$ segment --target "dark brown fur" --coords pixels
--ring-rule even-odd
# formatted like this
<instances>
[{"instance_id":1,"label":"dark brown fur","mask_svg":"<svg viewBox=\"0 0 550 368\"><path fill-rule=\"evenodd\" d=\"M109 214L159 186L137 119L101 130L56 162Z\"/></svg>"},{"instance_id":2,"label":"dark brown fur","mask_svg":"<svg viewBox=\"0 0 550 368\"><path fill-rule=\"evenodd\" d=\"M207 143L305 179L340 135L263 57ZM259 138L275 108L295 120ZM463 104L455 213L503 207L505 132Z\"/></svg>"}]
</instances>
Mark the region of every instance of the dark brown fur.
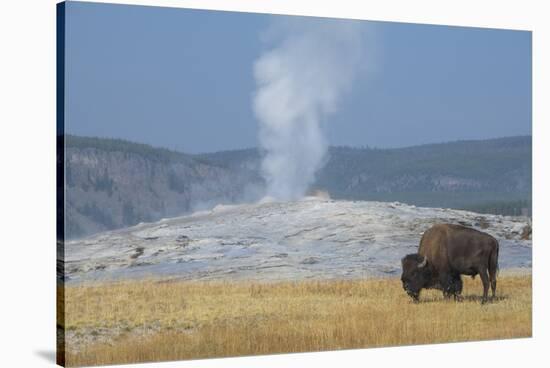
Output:
<instances>
[{"instance_id":1,"label":"dark brown fur","mask_svg":"<svg viewBox=\"0 0 550 368\"><path fill-rule=\"evenodd\" d=\"M458 299L462 290L462 284L461 275L468 275L474 277L479 273L483 286L483 303L487 301L488 290L490 285L494 297L496 290L496 276L498 268L498 256L499 246L497 240L489 234L464 226L451 224L438 224L427 230L422 237L417 254L408 255L402 259L403 272L402 277L403 287L413 299L417 300L421 289L426 288L436 288L442 290L445 297L453 296ZM424 260L428 261L425 266L421 267Z\"/></svg>"}]
</instances>

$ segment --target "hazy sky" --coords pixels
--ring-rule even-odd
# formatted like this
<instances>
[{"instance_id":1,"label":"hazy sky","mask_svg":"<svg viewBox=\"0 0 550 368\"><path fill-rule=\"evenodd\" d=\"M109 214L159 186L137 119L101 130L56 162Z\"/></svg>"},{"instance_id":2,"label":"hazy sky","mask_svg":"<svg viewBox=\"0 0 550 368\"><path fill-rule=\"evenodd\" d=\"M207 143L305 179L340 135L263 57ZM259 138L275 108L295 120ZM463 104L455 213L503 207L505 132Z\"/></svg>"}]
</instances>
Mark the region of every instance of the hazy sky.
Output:
<instances>
[{"instance_id":1,"label":"hazy sky","mask_svg":"<svg viewBox=\"0 0 550 368\"><path fill-rule=\"evenodd\" d=\"M70 2L66 5L66 131L72 134L121 138L189 152L204 152L258 146L257 123L251 102L256 88L252 65L265 48L266 31L275 16L254 14ZM344 95L336 111L325 122L326 134L331 145L396 147L463 139L474 139L531 134L531 32L420 25L365 21L364 71L356 77L351 91Z\"/></svg>"}]
</instances>

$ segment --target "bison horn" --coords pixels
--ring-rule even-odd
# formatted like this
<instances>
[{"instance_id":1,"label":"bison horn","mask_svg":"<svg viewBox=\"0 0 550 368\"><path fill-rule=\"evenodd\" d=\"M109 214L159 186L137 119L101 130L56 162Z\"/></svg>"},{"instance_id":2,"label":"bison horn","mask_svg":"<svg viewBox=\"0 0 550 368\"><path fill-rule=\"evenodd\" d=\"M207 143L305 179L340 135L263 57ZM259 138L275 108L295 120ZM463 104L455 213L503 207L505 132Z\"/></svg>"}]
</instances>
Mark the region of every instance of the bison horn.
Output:
<instances>
[{"instance_id":1,"label":"bison horn","mask_svg":"<svg viewBox=\"0 0 550 368\"><path fill-rule=\"evenodd\" d=\"M425 257L423 257L423 261L419 264L418 263L418 268L422 268L426 266L427 262L427 258Z\"/></svg>"}]
</instances>

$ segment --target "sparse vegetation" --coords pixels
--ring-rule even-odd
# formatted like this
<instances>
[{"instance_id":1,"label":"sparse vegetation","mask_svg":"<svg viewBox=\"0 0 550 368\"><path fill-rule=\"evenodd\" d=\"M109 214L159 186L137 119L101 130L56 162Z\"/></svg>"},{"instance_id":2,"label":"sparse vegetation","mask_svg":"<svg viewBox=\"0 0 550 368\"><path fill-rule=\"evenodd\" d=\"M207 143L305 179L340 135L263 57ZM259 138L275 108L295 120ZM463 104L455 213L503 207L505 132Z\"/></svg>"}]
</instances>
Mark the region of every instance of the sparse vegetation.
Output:
<instances>
[{"instance_id":1,"label":"sparse vegetation","mask_svg":"<svg viewBox=\"0 0 550 368\"><path fill-rule=\"evenodd\" d=\"M486 305L480 305L481 288L479 279L474 280L466 279L464 291L465 301L459 303L443 299L440 292L430 291L424 293L419 304L412 303L403 291L399 279L258 283L246 282L232 283L161 280L134 281L65 287L65 328L67 332L67 350L66 363L72 366L123 363L290 352L297 352L489 339L527 337L531 336L531 276L500 276L496 300Z\"/></svg>"},{"instance_id":2,"label":"sparse vegetation","mask_svg":"<svg viewBox=\"0 0 550 368\"><path fill-rule=\"evenodd\" d=\"M92 203L87 203L79 209L79 212L94 219L99 223L109 227L115 226L111 216L107 211L103 210L95 203L91 202Z\"/></svg>"}]
</instances>

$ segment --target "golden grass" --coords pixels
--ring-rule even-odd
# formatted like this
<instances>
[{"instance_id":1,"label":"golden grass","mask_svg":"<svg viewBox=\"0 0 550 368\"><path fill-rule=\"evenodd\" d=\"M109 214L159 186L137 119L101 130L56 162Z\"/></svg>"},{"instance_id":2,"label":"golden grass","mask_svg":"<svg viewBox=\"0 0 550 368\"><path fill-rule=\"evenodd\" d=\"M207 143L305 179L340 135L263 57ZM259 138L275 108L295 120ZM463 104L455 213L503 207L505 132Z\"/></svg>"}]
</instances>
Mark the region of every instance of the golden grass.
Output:
<instances>
[{"instance_id":1,"label":"golden grass","mask_svg":"<svg viewBox=\"0 0 550 368\"><path fill-rule=\"evenodd\" d=\"M496 300L486 305L480 305L481 280L465 280L464 291L465 301L459 303L443 299L439 291L424 291L418 304L413 304L403 291L399 279L351 281L314 281L267 283L226 283L152 280L65 287L65 327L72 337L68 338L66 361L68 365L92 365L292 352L298 352L473 340L525 337L531 336L531 276L501 276L499 280ZM109 339L93 343L76 337L94 333L112 331Z\"/></svg>"}]
</instances>

